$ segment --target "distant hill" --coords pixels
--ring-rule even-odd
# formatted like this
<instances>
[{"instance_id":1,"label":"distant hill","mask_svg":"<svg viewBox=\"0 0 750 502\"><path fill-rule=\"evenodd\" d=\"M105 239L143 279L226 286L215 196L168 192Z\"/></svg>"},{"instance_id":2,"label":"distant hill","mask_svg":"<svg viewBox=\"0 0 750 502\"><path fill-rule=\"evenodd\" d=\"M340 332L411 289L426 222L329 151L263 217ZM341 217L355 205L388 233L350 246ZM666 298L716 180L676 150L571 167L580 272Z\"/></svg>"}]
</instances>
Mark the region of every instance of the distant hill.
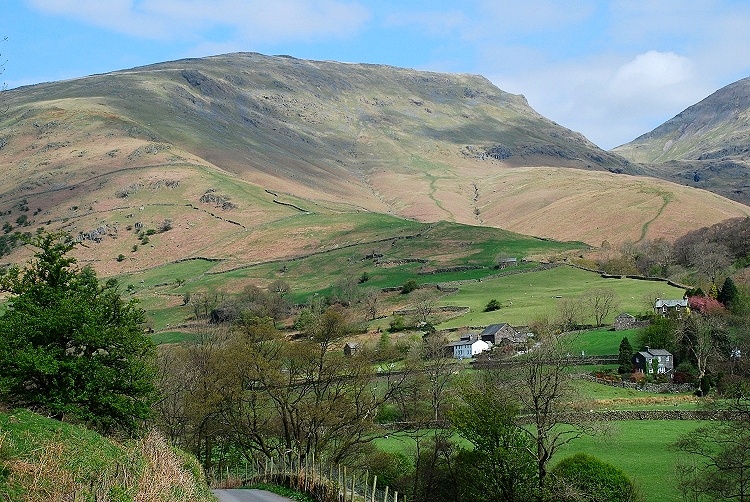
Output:
<instances>
[{"instance_id":1,"label":"distant hill","mask_svg":"<svg viewBox=\"0 0 750 502\"><path fill-rule=\"evenodd\" d=\"M650 164L646 170L650 174L691 186L707 189L746 204L750 202L750 78L745 78L722 88L653 130L622 146L615 148L614 152L634 162Z\"/></svg>"},{"instance_id":2,"label":"distant hill","mask_svg":"<svg viewBox=\"0 0 750 502\"><path fill-rule=\"evenodd\" d=\"M446 221L502 228L546 238L583 241L595 245L659 237L674 239L686 231L750 212L749 208L711 194L636 175L645 173L643 167L600 149L581 136L537 114L522 97L501 91L482 76L433 73L376 65L308 61L287 57L244 53L163 63L100 75L15 89L2 94L8 110L0 119L0 224L7 237L41 227L63 228L84 239L89 246L81 252L104 276L189 257L225 258L252 263L287 257L319 248L322 242L352 230L344 215L365 212L429 222ZM161 234L158 250L148 238L166 227L176 231Z\"/></svg>"}]
</instances>

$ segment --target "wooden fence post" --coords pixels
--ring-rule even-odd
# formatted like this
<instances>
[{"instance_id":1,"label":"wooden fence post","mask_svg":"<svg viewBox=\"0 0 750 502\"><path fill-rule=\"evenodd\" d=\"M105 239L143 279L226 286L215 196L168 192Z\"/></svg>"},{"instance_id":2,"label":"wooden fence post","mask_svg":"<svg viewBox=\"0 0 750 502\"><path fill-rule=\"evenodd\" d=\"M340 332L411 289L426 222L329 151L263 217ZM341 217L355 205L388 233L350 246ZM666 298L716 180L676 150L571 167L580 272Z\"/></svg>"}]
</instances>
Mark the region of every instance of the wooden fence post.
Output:
<instances>
[{"instance_id":1,"label":"wooden fence post","mask_svg":"<svg viewBox=\"0 0 750 502\"><path fill-rule=\"evenodd\" d=\"M387 486L385 487L384 502L388 502L388 497L389 487Z\"/></svg>"},{"instance_id":2,"label":"wooden fence post","mask_svg":"<svg viewBox=\"0 0 750 502\"><path fill-rule=\"evenodd\" d=\"M372 497L371 502L375 502L376 491L377 487L377 475L374 476L372 491Z\"/></svg>"}]
</instances>

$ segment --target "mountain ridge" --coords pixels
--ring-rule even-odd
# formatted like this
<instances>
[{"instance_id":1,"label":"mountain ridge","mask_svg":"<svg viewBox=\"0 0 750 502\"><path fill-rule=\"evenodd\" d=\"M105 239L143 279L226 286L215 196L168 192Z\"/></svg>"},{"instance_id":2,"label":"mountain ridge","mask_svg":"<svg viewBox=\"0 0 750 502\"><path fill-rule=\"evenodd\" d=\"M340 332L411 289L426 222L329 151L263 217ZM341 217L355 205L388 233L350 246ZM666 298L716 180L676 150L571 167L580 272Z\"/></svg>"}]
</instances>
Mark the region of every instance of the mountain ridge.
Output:
<instances>
[{"instance_id":1,"label":"mountain ridge","mask_svg":"<svg viewBox=\"0 0 750 502\"><path fill-rule=\"evenodd\" d=\"M710 190L746 204L750 203L750 76L723 87L649 132L626 144L611 150L635 162L646 164L645 169L648 174L691 186Z\"/></svg>"},{"instance_id":2,"label":"mountain ridge","mask_svg":"<svg viewBox=\"0 0 750 502\"><path fill-rule=\"evenodd\" d=\"M680 210L690 215L687 229L749 214L748 207L641 176L643 167L597 148L580 134L553 123L533 110L523 97L501 91L482 76L415 71L380 65L308 61L285 57L243 53L161 63L60 82L40 84L6 92L7 113L0 120L0 163L8 173L0 187L0 218L16 232L45 225L62 227L77 235L103 236L89 251L100 259L121 255L132 257L106 267L112 274L139 260L165 260L168 256L131 250L132 239L122 239L124 228L157 228L168 218L181 233L171 236L174 257L234 255L251 262L274 259L312 247L320 237L301 230L281 230L290 221L302 221L306 213L333 216L369 212L426 222L445 221L496 227L547 238L585 241L594 245L657 237L678 238L685 224L672 221ZM279 232L296 237L285 246L278 245ZM26 220L18 224L16 217L26 207Z\"/></svg>"}]
</instances>

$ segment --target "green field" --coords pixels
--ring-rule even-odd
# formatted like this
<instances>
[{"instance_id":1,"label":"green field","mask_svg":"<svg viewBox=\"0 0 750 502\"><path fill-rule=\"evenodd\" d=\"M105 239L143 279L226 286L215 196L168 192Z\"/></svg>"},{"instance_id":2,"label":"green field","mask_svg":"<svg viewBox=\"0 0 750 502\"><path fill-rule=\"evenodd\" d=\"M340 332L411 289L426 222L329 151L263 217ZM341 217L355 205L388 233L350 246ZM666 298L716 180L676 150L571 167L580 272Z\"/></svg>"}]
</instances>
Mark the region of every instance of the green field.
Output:
<instances>
[{"instance_id":1,"label":"green field","mask_svg":"<svg viewBox=\"0 0 750 502\"><path fill-rule=\"evenodd\" d=\"M239 292L248 284L264 286L275 280L283 280L290 285L289 301L302 304L312 294L330 295L337 283L359 279L366 272L370 280L356 286L360 291L400 286L412 278L420 284L449 283L455 281L484 280L501 272L493 267L498 257L514 257L520 260L528 256L553 256L584 247L581 243L562 243L525 236L502 230L449 223L423 224L382 215L364 213L354 215L300 215L315 224L348 227L347 231L322 235L318 247L310 250L306 256L256 264L221 262L198 259L169 264L119 277L120 283L142 301L154 328L160 330L186 319L190 309L175 308L173 299L188 294L203 292L231 295ZM299 222L291 222L291 218L281 222L273 231L283 233L285 223L289 225L289 231L299 227ZM536 262L520 263L514 272L537 267ZM449 267L473 267L467 270L453 271ZM419 274L426 271L439 273Z\"/></svg>"},{"instance_id":2,"label":"green field","mask_svg":"<svg viewBox=\"0 0 750 502\"><path fill-rule=\"evenodd\" d=\"M681 500L677 488L679 481L675 475L676 453L668 447L681 435L691 431L704 423L697 421L659 421L641 420L608 423L598 435L579 438L561 448L553 459L553 464L568 456L581 452L588 453L620 468L630 476L643 493L647 502L676 502ZM416 447L413 439L404 434L392 434L385 438L374 441L379 449L389 452L400 452L409 457L413 456ZM457 434L452 438L466 448L471 446Z\"/></svg>"},{"instance_id":3,"label":"green field","mask_svg":"<svg viewBox=\"0 0 750 502\"><path fill-rule=\"evenodd\" d=\"M562 266L549 270L532 272L508 276L460 286L458 292L446 297L444 304L458 306L467 306L472 310L469 314L449 321L439 326L443 328L466 326L484 326L494 323L506 322L512 325L523 325L543 316L554 317L559 301L564 298L575 298L587 291L596 288L608 288L614 290L619 298L619 308L605 318L605 323L611 323L616 315L622 312L635 314L650 311L649 298L655 295L665 298L681 298L685 291L671 286L664 282L644 281L632 279L622 279L602 278L600 274L590 272L567 266ZM491 299L497 299L503 306L500 310L492 312L483 312L484 308Z\"/></svg>"},{"instance_id":4,"label":"green field","mask_svg":"<svg viewBox=\"0 0 750 502\"><path fill-rule=\"evenodd\" d=\"M668 447L672 443L680 436L702 425L700 421L642 421L611 422L611 429L607 434L600 436L585 436L560 449L556 461L579 452L591 454L622 469L633 479L642 491L647 502L669 502L682 500L677 489L680 482L675 473L675 463L678 455Z\"/></svg>"},{"instance_id":5,"label":"green field","mask_svg":"<svg viewBox=\"0 0 750 502\"><path fill-rule=\"evenodd\" d=\"M574 354L581 354L582 351L587 355L616 355L619 351L619 346L623 338L627 337L629 341L634 348L641 329L634 329L618 331L614 331L607 328L596 329L569 333L570 351Z\"/></svg>"}]
</instances>

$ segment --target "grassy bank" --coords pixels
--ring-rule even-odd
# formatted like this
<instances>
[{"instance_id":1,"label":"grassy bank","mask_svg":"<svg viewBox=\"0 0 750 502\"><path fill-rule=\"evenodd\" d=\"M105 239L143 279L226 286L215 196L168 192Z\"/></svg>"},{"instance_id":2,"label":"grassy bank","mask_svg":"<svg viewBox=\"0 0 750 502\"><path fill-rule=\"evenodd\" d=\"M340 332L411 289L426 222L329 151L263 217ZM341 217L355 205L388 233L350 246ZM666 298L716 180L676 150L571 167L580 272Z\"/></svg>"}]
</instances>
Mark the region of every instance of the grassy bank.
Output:
<instances>
[{"instance_id":1,"label":"grassy bank","mask_svg":"<svg viewBox=\"0 0 750 502\"><path fill-rule=\"evenodd\" d=\"M36 502L56 500L115 500L119 501L148 500L163 502L189 500L199 502L216 500L210 493L201 469L194 457L170 447L158 434L151 433L138 440L116 442L87 429L45 418L25 410L19 410L11 413L0 413L0 499Z\"/></svg>"}]
</instances>

